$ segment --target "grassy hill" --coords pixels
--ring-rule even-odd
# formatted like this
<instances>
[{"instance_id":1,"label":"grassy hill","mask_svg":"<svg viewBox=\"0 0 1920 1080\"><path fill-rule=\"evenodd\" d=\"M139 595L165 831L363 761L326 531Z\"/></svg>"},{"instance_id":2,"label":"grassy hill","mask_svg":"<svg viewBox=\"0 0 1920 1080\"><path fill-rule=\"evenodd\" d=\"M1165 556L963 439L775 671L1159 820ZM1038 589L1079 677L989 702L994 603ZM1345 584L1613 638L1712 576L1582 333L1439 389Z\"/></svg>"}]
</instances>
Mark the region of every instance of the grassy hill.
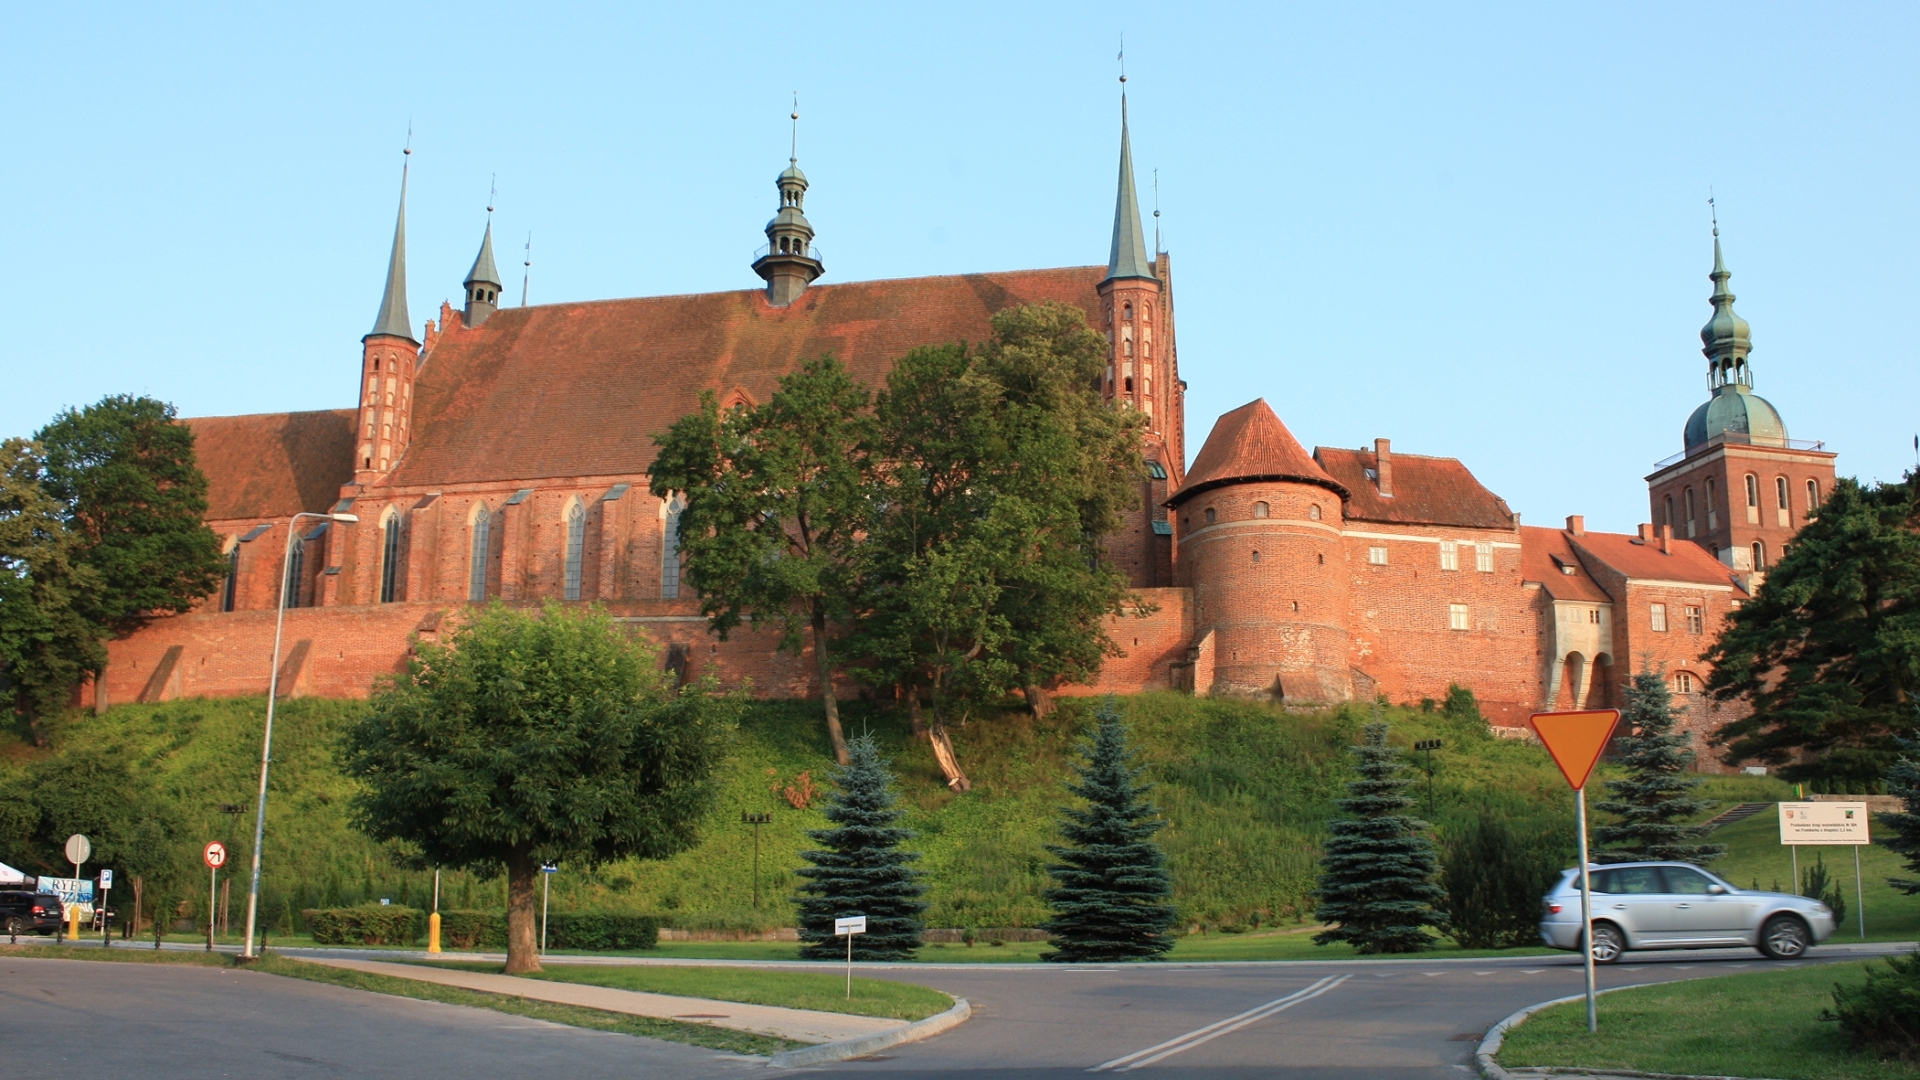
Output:
<instances>
[{"instance_id":1,"label":"grassy hill","mask_svg":"<svg viewBox=\"0 0 1920 1080\"><path fill-rule=\"evenodd\" d=\"M1347 752L1370 713L1361 706L1301 714L1264 704L1159 693L1119 699L1170 825L1160 836L1172 860L1178 907L1185 925L1236 930L1295 923L1309 912L1319 843L1349 769ZM851 702L843 712L850 731L870 731L892 758L930 886L928 926L1029 927L1044 919L1045 864L1067 762L1097 703L1070 700L1043 723L1014 711L955 730L953 740L975 788L963 796L946 789L927 744L911 739L901 716ZM807 830L824 824L819 811L832 767L816 703L762 701L751 706L731 748L720 799L696 849L660 863L623 862L592 870L564 865L552 881L555 910L630 910L661 914L677 927L755 929L795 924L790 894ZM298 909L381 898L424 906L430 896L431 874L397 868L391 853L350 829L345 806L353 788L333 760L338 734L362 707L356 702L304 699L285 703L277 714L274 781L263 881L267 922L288 927ZM51 749L35 749L19 739L0 745L0 783L36 756L101 745L124 757L180 808L182 883L200 882L197 849L208 838L230 842L236 867L246 862L264 699L219 699L117 707L103 718L77 717L56 729ZM1436 713L1390 708L1395 743L1441 737L1447 747L1435 755L1434 818L1443 831L1484 808L1563 836L1572 861L1571 795L1542 749ZM443 883L443 907L500 906L504 884L449 872ZM1709 793L1727 801L1780 799L1787 786L1760 778L1716 778ZM753 829L740 823L742 812L772 813L760 836L759 908L754 907ZM1744 858L1728 868L1740 883L1770 875ZM245 804L240 818L220 813L220 803Z\"/></svg>"}]
</instances>

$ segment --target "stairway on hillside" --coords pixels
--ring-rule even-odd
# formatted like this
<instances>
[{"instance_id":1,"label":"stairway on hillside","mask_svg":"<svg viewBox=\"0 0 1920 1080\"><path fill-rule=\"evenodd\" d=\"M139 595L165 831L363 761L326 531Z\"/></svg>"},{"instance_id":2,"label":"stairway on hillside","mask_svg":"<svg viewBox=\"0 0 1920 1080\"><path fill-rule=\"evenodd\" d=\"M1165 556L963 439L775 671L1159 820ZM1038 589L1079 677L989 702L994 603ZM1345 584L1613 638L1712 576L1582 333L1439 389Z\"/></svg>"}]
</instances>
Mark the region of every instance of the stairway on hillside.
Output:
<instances>
[{"instance_id":1,"label":"stairway on hillside","mask_svg":"<svg viewBox=\"0 0 1920 1080\"><path fill-rule=\"evenodd\" d=\"M1710 831L1752 816L1776 804L1769 802L1754 802L1739 804L1723 812L1704 823L1706 829Z\"/></svg>"}]
</instances>

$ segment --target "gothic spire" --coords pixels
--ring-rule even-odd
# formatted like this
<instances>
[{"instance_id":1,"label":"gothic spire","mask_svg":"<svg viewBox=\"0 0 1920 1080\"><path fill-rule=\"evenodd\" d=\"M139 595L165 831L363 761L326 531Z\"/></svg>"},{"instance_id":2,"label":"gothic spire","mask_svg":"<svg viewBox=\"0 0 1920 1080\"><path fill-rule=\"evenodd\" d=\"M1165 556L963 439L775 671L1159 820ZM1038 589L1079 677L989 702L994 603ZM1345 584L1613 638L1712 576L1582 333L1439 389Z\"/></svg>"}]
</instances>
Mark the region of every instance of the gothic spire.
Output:
<instances>
[{"instance_id":1,"label":"gothic spire","mask_svg":"<svg viewBox=\"0 0 1920 1080\"><path fill-rule=\"evenodd\" d=\"M1122 101L1122 127L1118 185L1112 242L1106 281L1121 278L1154 278L1141 223L1132 165L1128 127L1126 98L1123 88Z\"/></svg>"},{"instance_id":2,"label":"gothic spire","mask_svg":"<svg viewBox=\"0 0 1920 1080\"><path fill-rule=\"evenodd\" d=\"M472 268L463 283L467 299L465 324L470 327L476 327L484 323L498 307L498 299L502 286L494 258L489 217L481 247Z\"/></svg>"},{"instance_id":3,"label":"gothic spire","mask_svg":"<svg viewBox=\"0 0 1920 1080\"><path fill-rule=\"evenodd\" d=\"M1716 389L1730 383L1751 387L1752 378L1747 358L1752 346L1749 323L1733 311L1735 296L1727 287L1731 275L1725 264L1721 248L1716 217L1713 228L1714 250L1714 266L1709 276L1714 285L1710 300L1714 313L1701 331L1704 355L1710 360L1710 388Z\"/></svg>"},{"instance_id":4,"label":"gothic spire","mask_svg":"<svg viewBox=\"0 0 1920 1080\"><path fill-rule=\"evenodd\" d=\"M418 344L410 327L406 294L405 208L410 147L405 152L408 161L403 163L403 174L400 201L385 288L375 324L366 337L389 336L400 338Z\"/></svg>"}]
</instances>

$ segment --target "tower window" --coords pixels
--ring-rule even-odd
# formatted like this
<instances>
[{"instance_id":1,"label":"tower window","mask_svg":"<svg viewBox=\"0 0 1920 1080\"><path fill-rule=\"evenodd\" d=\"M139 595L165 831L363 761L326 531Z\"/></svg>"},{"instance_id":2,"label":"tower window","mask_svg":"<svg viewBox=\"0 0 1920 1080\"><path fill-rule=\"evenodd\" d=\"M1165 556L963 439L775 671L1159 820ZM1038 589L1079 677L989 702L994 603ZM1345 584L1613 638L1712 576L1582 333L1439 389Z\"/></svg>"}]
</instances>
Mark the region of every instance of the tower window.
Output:
<instances>
[{"instance_id":1,"label":"tower window","mask_svg":"<svg viewBox=\"0 0 1920 1080\"><path fill-rule=\"evenodd\" d=\"M1751 473L1744 476L1746 493L1746 516L1748 524L1759 524L1759 491L1757 478Z\"/></svg>"},{"instance_id":2,"label":"tower window","mask_svg":"<svg viewBox=\"0 0 1920 1080\"><path fill-rule=\"evenodd\" d=\"M1664 497L1664 516L1663 523L1667 528L1671 528L1675 525L1674 516L1674 505L1672 496L1670 494Z\"/></svg>"},{"instance_id":3,"label":"tower window","mask_svg":"<svg viewBox=\"0 0 1920 1080\"><path fill-rule=\"evenodd\" d=\"M1127 322L1132 322L1134 317L1134 310L1131 302L1128 302L1123 305L1123 320Z\"/></svg>"},{"instance_id":4,"label":"tower window","mask_svg":"<svg viewBox=\"0 0 1920 1080\"><path fill-rule=\"evenodd\" d=\"M1449 605L1449 630L1466 631L1471 629L1469 605L1454 603Z\"/></svg>"},{"instance_id":5,"label":"tower window","mask_svg":"<svg viewBox=\"0 0 1920 1080\"><path fill-rule=\"evenodd\" d=\"M1256 564L1260 562L1261 556L1258 550L1251 551L1251 561Z\"/></svg>"},{"instance_id":6,"label":"tower window","mask_svg":"<svg viewBox=\"0 0 1920 1080\"><path fill-rule=\"evenodd\" d=\"M1717 492L1716 481L1710 477L1705 480L1707 526L1709 531L1717 530L1718 526L1717 505Z\"/></svg>"},{"instance_id":7,"label":"tower window","mask_svg":"<svg viewBox=\"0 0 1920 1080\"><path fill-rule=\"evenodd\" d=\"M1439 568L1443 571L1458 571L1458 543L1451 541L1442 541L1439 546Z\"/></svg>"},{"instance_id":8,"label":"tower window","mask_svg":"<svg viewBox=\"0 0 1920 1080\"><path fill-rule=\"evenodd\" d=\"M1704 633L1704 623L1702 607L1697 606L1688 606L1683 609L1688 633L1698 635Z\"/></svg>"},{"instance_id":9,"label":"tower window","mask_svg":"<svg viewBox=\"0 0 1920 1080\"><path fill-rule=\"evenodd\" d=\"M1673 693L1689 696L1695 692L1695 680L1691 673L1684 672L1677 672L1673 679Z\"/></svg>"},{"instance_id":10,"label":"tower window","mask_svg":"<svg viewBox=\"0 0 1920 1080\"><path fill-rule=\"evenodd\" d=\"M1252 516L1257 519L1264 519L1269 517L1270 508L1268 503L1264 501L1256 501L1253 506L1253 512Z\"/></svg>"},{"instance_id":11,"label":"tower window","mask_svg":"<svg viewBox=\"0 0 1920 1080\"><path fill-rule=\"evenodd\" d=\"M1475 545L1476 571L1484 573L1491 573L1495 570L1493 548L1492 543L1479 543Z\"/></svg>"},{"instance_id":12,"label":"tower window","mask_svg":"<svg viewBox=\"0 0 1920 1080\"><path fill-rule=\"evenodd\" d=\"M1308 518L1315 521L1321 520L1322 514L1321 507L1317 504L1310 504Z\"/></svg>"},{"instance_id":13,"label":"tower window","mask_svg":"<svg viewBox=\"0 0 1920 1080\"><path fill-rule=\"evenodd\" d=\"M1783 527L1790 526L1790 507L1788 481L1784 476L1776 477L1776 524Z\"/></svg>"},{"instance_id":14,"label":"tower window","mask_svg":"<svg viewBox=\"0 0 1920 1080\"><path fill-rule=\"evenodd\" d=\"M1216 510L1210 507L1205 510L1203 515L1205 523L1209 525L1214 524L1216 520Z\"/></svg>"},{"instance_id":15,"label":"tower window","mask_svg":"<svg viewBox=\"0 0 1920 1080\"><path fill-rule=\"evenodd\" d=\"M1667 623L1666 605L1657 603L1650 606L1650 629L1655 632L1666 632L1668 628Z\"/></svg>"},{"instance_id":16,"label":"tower window","mask_svg":"<svg viewBox=\"0 0 1920 1080\"><path fill-rule=\"evenodd\" d=\"M564 574L565 600L581 600L585 526L585 511L583 505L576 500L568 510Z\"/></svg>"},{"instance_id":17,"label":"tower window","mask_svg":"<svg viewBox=\"0 0 1920 1080\"><path fill-rule=\"evenodd\" d=\"M1766 567L1764 542L1756 541L1751 545L1752 555L1752 568L1756 571L1764 571Z\"/></svg>"},{"instance_id":18,"label":"tower window","mask_svg":"<svg viewBox=\"0 0 1920 1080\"><path fill-rule=\"evenodd\" d=\"M1683 499L1686 523L1686 534L1688 538L1693 538L1696 534L1696 516L1693 489L1689 487L1683 491Z\"/></svg>"},{"instance_id":19,"label":"tower window","mask_svg":"<svg viewBox=\"0 0 1920 1080\"><path fill-rule=\"evenodd\" d=\"M1325 558L1324 553L1317 553L1317 565L1325 565Z\"/></svg>"},{"instance_id":20,"label":"tower window","mask_svg":"<svg viewBox=\"0 0 1920 1080\"><path fill-rule=\"evenodd\" d=\"M1805 481L1806 491L1806 512L1809 517L1819 507L1820 501L1817 480L1809 479Z\"/></svg>"}]
</instances>

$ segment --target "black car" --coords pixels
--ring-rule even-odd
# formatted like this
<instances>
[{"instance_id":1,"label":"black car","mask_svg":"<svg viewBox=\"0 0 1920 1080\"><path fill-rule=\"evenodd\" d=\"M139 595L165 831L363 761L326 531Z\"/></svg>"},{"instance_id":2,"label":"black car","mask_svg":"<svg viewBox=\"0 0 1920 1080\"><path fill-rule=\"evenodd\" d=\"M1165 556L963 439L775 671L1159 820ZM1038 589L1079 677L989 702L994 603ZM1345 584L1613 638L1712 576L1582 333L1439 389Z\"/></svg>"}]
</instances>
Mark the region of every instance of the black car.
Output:
<instances>
[{"instance_id":1,"label":"black car","mask_svg":"<svg viewBox=\"0 0 1920 1080\"><path fill-rule=\"evenodd\" d=\"M57 934L63 927L63 908L61 898L54 893L39 893L22 890L2 890L0 894L0 933L15 936L28 933L46 935Z\"/></svg>"}]
</instances>

